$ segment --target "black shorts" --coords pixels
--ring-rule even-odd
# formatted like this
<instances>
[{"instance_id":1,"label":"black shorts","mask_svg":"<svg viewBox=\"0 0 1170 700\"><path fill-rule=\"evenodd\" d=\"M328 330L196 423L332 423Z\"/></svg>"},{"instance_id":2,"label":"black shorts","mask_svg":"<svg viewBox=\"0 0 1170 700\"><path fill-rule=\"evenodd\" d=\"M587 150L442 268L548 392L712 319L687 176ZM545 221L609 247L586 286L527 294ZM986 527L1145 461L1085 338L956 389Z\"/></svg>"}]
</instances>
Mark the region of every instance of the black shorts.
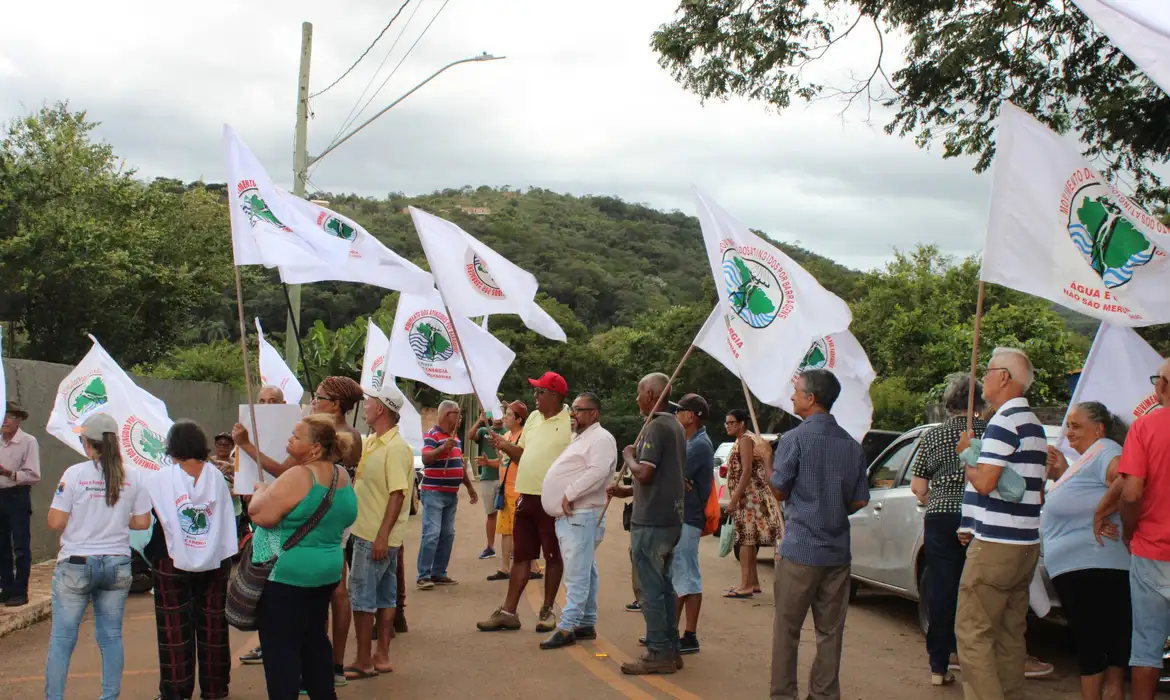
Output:
<instances>
[{"instance_id":1,"label":"black shorts","mask_svg":"<svg viewBox=\"0 0 1170 700\"><path fill-rule=\"evenodd\" d=\"M513 555L515 561L520 562L540 559L542 549L546 563L560 562L561 556L555 529L555 519L544 510L540 495L520 494L515 512L513 530L514 546Z\"/></svg>"},{"instance_id":2,"label":"black shorts","mask_svg":"<svg viewBox=\"0 0 1170 700\"><path fill-rule=\"evenodd\" d=\"M1132 619L1129 571L1110 569L1087 569L1060 574L1052 579L1065 615L1069 622L1078 660L1080 675L1089 676L1101 673L1110 667L1128 668L1130 655Z\"/></svg>"}]
</instances>

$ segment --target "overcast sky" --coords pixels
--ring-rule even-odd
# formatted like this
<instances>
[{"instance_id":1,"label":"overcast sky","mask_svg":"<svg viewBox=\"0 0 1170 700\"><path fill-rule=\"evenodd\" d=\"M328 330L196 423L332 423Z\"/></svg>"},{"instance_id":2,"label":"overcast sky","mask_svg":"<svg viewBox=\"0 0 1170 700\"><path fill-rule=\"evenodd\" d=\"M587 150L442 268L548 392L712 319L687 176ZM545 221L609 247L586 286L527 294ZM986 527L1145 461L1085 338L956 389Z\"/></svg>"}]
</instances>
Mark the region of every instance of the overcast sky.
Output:
<instances>
[{"instance_id":1,"label":"overcast sky","mask_svg":"<svg viewBox=\"0 0 1170 700\"><path fill-rule=\"evenodd\" d=\"M576 194L602 194L694 214L688 187L696 183L746 224L854 267L871 268L888 261L893 250L928 241L957 256L976 252L981 245L990 178L973 174L968 160L948 160L881 131L885 118L857 109L840 117L840 103L798 104L781 114L742 100L702 105L658 66L648 40L658 25L671 19L678 0L595 0L587 4L538 0L452 0L367 110L363 120L447 62L487 51L508 60L457 66L436 79L323 160L310 176L317 189L381 197L396 191L414 194L463 185L532 186ZM102 124L97 133L143 175L224 181L221 124L232 124L281 185L290 186L301 21L314 23L311 89L320 91L349 66L401 4L400 0L164 3L122 0L7 3L0 26L0 119L8 119L64 98ZM414 0L361 65L335 88L313 100L309 153L318 154L332 139L404 26L405 33L370 88L372 94L440 8L444 0ZM865 68L874 46L863 33L820 71L838 82Z\"/></svg>"}]
</instances>

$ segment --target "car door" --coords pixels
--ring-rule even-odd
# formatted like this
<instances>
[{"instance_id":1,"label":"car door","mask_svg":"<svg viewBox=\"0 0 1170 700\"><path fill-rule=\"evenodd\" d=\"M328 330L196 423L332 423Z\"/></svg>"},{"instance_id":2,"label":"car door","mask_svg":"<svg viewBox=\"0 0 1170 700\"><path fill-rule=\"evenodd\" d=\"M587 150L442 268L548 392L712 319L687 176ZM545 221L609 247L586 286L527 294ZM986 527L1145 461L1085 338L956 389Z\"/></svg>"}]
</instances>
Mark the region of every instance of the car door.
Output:
<instances>
[{"instance_id":1,"label":"car door","mask_svg":"<svg viewBox=\"0 0 1170 700\"><path fill-rule=\"evenodd\" d=\"M918 435L913 441L914 447L908 454L896 485L885 492L879 516L878 537L881 554L879 565L878 580L902 590L911 590L916 580L915 555L921 543L924 523L925 506L920 505L911 490L911 467L918 444Z\"/></svg>"},{"instance_id":2,"label":"car door","mask_svg":"<svg viewBox=\"0 0 1170 700\"><path fill-rule=\"evenodd\" d=\"M850 516L851 532L852 573L863 578L882 583L883 557L880 528L886 499L895 490L917 442L915 435L895 442L873 462L868 473L870 500L866 506Z\"/></svg>"}]
</instances>

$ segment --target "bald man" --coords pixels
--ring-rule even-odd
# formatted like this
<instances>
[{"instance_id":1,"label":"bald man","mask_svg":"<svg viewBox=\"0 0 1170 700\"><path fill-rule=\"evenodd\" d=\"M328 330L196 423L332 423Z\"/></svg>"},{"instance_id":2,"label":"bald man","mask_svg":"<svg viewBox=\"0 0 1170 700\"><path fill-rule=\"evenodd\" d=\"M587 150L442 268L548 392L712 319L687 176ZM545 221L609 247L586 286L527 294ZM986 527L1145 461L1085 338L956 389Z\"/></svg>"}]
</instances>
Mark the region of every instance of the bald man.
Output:
<instances>
[{"instance_id":1,"label":"bald man","mask_svg":"<svg viewBox=\"0 0 1170 700\"><path fill-rule=\"evenodd\" d=\"M276 386L272 385L265 385L259 391L257 399L257 403L262 405L275 404L285 404L286 402L284 395L283 390Z\"/></svg>"}]
</instances>

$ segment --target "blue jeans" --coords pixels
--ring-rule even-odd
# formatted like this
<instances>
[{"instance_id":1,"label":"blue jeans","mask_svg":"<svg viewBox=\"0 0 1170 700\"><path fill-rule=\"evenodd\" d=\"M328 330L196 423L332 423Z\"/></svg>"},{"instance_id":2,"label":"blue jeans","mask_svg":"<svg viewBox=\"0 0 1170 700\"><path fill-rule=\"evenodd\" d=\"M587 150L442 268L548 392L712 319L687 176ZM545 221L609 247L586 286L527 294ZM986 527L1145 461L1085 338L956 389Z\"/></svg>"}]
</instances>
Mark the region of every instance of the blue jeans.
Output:
<instances>
[{"instance_id":1,"label":"blue jeans","mask_svg":"<svg viewBox=\"0 0 1170 700\"><path fill-rule=\"evenodd\" d=\"M599 580L595 552L604 537L605 527L604 520L599 523L600 508L579 511L556 520L555 528L564 568L563 579L566 591L566 601L559 624L560 629L570 632L578 628L596 625L597 618L598 596L598 584Z\"/></svg>"},{"instance_id":2,"label":"blue jeans","mask_svg":"<svg viewBox=\"0 0 1170 700\"><path fill-rule=\"evenodd\" d=\"M94 610L95 637L102 656L102 679L100 700L114 700L119 697L124 661L122 638L123 613L132 580L130 557L123 555L89 556L85 564L74 564L64 560L57 563L52 582L52 625L47 663L45 692L47 700L63 700L71 656L78 639L78 629L88 604L92 601Z\"/></svg>"},{"instance_id":3,"label":"blue jeans","mask_svg":"<svg viewBox=\"0 0 1170 700\"><path fill-rule=\"evenodd\" d=\"M1133 625L1131 636L1131 655L1129 663L1131 667L1162 668L1164 662L1162 656L1165 642L1170 633L1170 562L1158 561L1132 555L1130 574L1132 617Z\"/></svg>"},{"instance_id":4,"label":"blue jeans","mask_svg":"<svg viewBox=\"0 0 1170 700\"><path fill-rule=\"evenodd\" d=\"M458 494L423 490L420 496L422 504L422 531L420 548L417 560L417 580L430 579L437 577L446 577L453 545L456 511L458 503Z\"/></svg>"},{"instance_id":5,"label":"blue jeans","mask_svg":"<svg viewBox=\"0 0 1170 700\"><path fill-rule=\"evenodd\" d=\"M27 596L31 568L31 534L30 523L32 510L31 486L16 486L0 489L0 588L14 596Z\"/></svg>"},{"instance_id":6,"label":"blue jeans","mask_svg":"<svg viewBox=\"0 0 1170 700\"><path fill-rule=\"evenodd\" d=\"M631 546L630 551L633 567L635 592L642 608L647 630L647 647L655 658L673 658L679 648L679 636L677 624L677 601L672 581L673 551L681 536L681 525L665 527L644 526L633 524L631 528Z\"/></svg>"},{"instance_id":7,"label":"blue jeans","mask_svg":"<svg viewBox=\"0 0 1170 700\"><path fill-rule=\"evenodd\" d=\"M348 591L353 612L374 613L380 610L395 608L397 595L397 561L401 547L390 547L386 558L379 560L373 559L373 543L356 536L350 538L353 545L353 556L348 581Z\"/></svg>"}]
</instances>

